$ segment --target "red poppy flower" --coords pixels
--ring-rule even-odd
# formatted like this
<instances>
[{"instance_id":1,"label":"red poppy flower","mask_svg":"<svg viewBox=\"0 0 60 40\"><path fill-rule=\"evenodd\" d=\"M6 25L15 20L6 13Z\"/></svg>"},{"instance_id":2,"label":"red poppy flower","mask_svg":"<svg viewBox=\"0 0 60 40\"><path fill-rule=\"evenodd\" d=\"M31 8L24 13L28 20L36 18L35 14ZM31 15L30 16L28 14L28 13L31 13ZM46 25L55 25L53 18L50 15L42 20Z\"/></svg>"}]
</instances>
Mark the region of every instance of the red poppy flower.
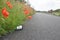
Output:
<instances>
[{"instance_id":1,"label":"red poppy flower","mask_svg":"<svg viewBox=\"0 0 60 40\"><path fill-rule=\"evenodd\" d=\"M11 3L10 2L6 2L7 5Z\"/></svg>"},{"instance_id":2,"label":"red poppy flower","mask_svg":"<svg viewBox=\"0 0 60 40\"><path fill-rule=\"evenodd\" d=\"M9 14L10 13L6 11L3 15L5 18L8 18Z\"/></svg>"},{"instance_id":3,"label":"red poppy flower","mask_svg":"<svg viewBox=\"0 0 60 40\"><path fill-rule=\"evenodd\" d=\"M27 15L29 14L29 11L28 10L24 10L24 14Z\"/></svg>"},{"instance_id":4,"label":"red poppy flower","mask_svg":"<svg viewBox=\"0 0 60 40\"><path fill-rule=\"evenodd\" d=\"M28 16L28 19L32 19L32 16Z\"/></svg>"},{"instance_id":5,"label":"red poppy flower","mask_svg":"<svg viewBox=\"0 0 60 40\"><path fill-rule=\"evenodd\" d=\"M8 8L10 5L11 4L8 4Z\"/></svg>"},{"instance_id":6,"label":"red poppy flower","mask_svg":"<svg viewBox=\"0 0 60 40\"><path fill-rule=\"evenodd\" d=\"M5 7L2 9L2 13L5 13L6 12L6 8Z\"/></svg>"},{"instance_id":7,"label":"red poppy flower","mask_svg":"<svg viewBox=\"0 0 60 40\"><path fill-rule=\"evenodd\" d=\"M13 7L12 5L9 6L11 10Z\"/></svg>"},{"instance_id":8,"label":"red poppy flower","mask_svg":"<svg viewBox=\"0 0 60 40\"><path fill-rule=\"evenodd\" d=\"M10 2L7 2L7 4L11 10L13 7Z\"/></svg>"},{"instance_id":9,"label":"red poppy flower","mask_svg":"<svg viewBox=\"0 0 60 40\"><path fill-rule=\"evenodd\" d=\"M6 8L3 8L2 11L3 16L6 18L10 15L9 14L6 10Z\"/></svg>"}]
</instances>

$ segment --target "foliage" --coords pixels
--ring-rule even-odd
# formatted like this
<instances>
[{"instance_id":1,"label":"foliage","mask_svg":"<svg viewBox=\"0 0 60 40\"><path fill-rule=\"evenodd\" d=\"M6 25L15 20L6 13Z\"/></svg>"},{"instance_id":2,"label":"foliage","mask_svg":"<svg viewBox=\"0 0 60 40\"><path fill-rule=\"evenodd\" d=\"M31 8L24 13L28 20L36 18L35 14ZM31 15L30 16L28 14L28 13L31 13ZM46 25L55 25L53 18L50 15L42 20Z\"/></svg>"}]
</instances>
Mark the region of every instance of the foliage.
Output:
<instances>
[{"instance_id":1,"label":"foliage","mask_svg":"<svg viewBox=\"0 0 60 40\"><path fill-rule=\"evenodd\" d=\"M17 26L22 25L25 21L26 20L26 17L32 18L32 16L31 16L34 12L33 9L31 9L31 7L27 8L27 5L26 5L26 8L24 8L25 7L25 4L21 3L19 1L16 1L16 0L0 0L0 36L2 36L2 35L6 35L7 33L13 32L16 29ZM25 12L24 9L27 11ZM30 11L29 13L28 11ZM26 13L28 13L26 14ZM27 15L27 14L29 14ZM28 10L27 10L28 9ZM31 9L31 10L30 9ZM25 14L26 14L26 15ZM30 16L30 17L29 16Z\"/></svg>"},{"instance_id":2,"label":"foliage","mask_svg":"<svg viewBox=\"0 0 60 40\"><path fill-rule=\"evenodd\" d=\"M10 2L13 6L13 8L8 8L11 7L6 4L7 1L4 2L4 0L0 0L0 35L4 35L15 30L18 25L23 24L25 18L24 14L21 9L21 5L19 6L20 5L16 2L17 3L12 3L12 1ZM9 18L6 18L6 14L7 15L4 9L3 13L2 11L5 6L6 10L10 13L9 14L7 17ZM3 3L3 4L2 5L2 3Z\"/></svg>"},{"instance_id":3,"label":"foliage","mask_svg":"<svg viewBox=\"0 0 60 40\"><path fill-rule=\"evenodd\" d=\"M57 10L54 10L52 14L58 16L60 16L60 9L55 9Z\"/></svg>"}]
</instances>

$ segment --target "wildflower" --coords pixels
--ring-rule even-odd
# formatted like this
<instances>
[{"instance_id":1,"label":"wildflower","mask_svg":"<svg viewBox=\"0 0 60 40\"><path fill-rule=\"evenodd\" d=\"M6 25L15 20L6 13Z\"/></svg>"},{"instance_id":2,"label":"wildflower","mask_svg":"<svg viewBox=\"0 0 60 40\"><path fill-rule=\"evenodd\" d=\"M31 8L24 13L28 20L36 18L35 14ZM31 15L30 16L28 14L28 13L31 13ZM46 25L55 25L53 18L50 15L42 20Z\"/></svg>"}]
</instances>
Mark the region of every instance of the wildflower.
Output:
<instances>
[{"instance_id":1,"label":"wildflower","mask_svg":"<svg viewBox=\"0 0 60 40\"><path fill-rule=\"evenodd\" d=\"M3 16L6 18L9 16L9 12L5 9L7 8L3 8L2 11Z\"/></svg>"},{"instance_id":2,"label":"wildflower","mask_svg":"<svg viewBox=\"0 0 60 40\"><path fill-rule=\"evenodd\" d=\"M10 2L6 2L6 3L11 10L13 7Z\"/></svg>"},{"instance_id":3,"label":"wildflower","mask_svg":"<svg viewBox=\"0 0 60 40\"><path fill-rule=\"evenodd\" d=\"M4 15L5 18L8 18L9 14L10 13L6 11L6 13Z\"/></svg>"},{"instance_id":4,"label":"wildflower","mask_svg":"<svg viewBox=\"0 0 60 40\"><path fill-rule=\"evenodd\" d=\"M28 16L28 19L32 19L32 16Z\"/></svg>"},{"instance_id":5,"label":"wildflower","mask_svg":"<svg viewBox=\"0 0 60 40\"><path fill-rule=\"evenodd\" d=\"M29 14L29 10L25 9L24 12L25 15L28 15Z\"/></svg>"},{"instance_id":6,"label":"wildflower","mask_svg":"<svg viewBox=\"0 0 60 40\"><path fill-rule=\"evenodd\" d=\"M2 9L2 13L5 13L6 12L6 8L5 7Z\"/></svg>"},{"instance_id":7,"label":"wildflower","mask_svg":"<svg viewBox=\"0 0 60 40\"><path fill-rule=\"evenodd\" d=\"M10 4L10 2L6 2L6 4Z\"/></svg>"}]
</instances>

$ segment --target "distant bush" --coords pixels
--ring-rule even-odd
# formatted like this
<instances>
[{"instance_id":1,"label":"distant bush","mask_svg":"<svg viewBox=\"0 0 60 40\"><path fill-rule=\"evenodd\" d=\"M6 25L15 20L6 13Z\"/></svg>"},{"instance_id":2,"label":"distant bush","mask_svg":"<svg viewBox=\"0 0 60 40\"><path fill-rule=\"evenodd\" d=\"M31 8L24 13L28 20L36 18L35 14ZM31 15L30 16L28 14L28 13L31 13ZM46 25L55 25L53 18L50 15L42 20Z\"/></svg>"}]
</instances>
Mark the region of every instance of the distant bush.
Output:
<instances>
[{"instance_id":1,"label":"distant bush","mask_svg":"<svg viewBox=\"0 0 60 40\"><path fill-rule=\"evenodd\" d=\"M53 11L55 12L60 12L60 9L56 9L56 10Z\"/></svg>"},{"instance_id":2,"label":"distant bush","mask_svg":"<svg viewBox=\"0 0 60 40\"><path fill-rule=\"evenodd\" d=\"M60 9L57 9L53 11L53 15L60 16Z\"/></svg>"}]
</instances>

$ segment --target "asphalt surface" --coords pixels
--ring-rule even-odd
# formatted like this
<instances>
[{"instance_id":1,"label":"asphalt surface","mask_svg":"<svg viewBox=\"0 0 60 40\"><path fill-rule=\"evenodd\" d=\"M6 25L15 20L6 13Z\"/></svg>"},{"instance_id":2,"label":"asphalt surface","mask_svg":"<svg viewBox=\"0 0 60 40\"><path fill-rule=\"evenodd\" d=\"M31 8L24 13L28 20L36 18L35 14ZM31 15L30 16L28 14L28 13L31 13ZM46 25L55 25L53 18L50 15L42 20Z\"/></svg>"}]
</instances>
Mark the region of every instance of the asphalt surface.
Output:
<instances>
[{"instance_id":1,"label":"asphalt surface","mask_svg":"<svg viewBox=\"0 0 60 40\"><path fill-rule=\"evenodd\" d=\"M34 14L32 19L27 21L23 26L23 30L19 31L16 31L12 33L5 37L5 40L60 40L60 17L55 16L43 13L36 13L35 16Z\"/></svg>"}]
</instances>

